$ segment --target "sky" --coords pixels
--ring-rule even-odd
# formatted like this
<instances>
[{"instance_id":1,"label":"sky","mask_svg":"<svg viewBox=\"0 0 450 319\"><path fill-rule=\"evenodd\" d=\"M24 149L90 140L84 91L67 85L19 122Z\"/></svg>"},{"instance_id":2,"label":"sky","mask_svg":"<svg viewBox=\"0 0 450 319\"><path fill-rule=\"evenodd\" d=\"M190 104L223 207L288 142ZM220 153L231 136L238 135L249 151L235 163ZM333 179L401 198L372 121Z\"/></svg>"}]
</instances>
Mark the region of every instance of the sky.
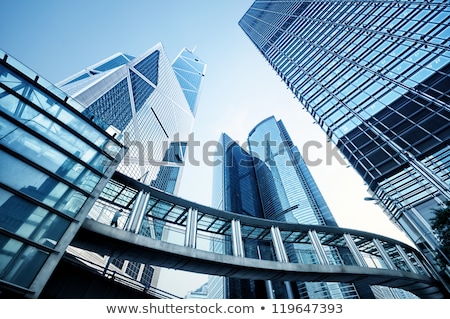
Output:
<instances>
[{"instance_id":1,"label":"sky","mask_svg":"<svg viewBox=\"0 0 450 319\"><path fill-rule=\"evenodd\" d=\"M326 136L270 66L238 25L239 20L252 4L254 0L232 0L222 1L200 0L126 0L82 0L72 1L50 0L1 0L2 16L0 23L0 48L51 82L56 83L77 72L120 51L137 57L161 41L170 61L174 60L184 47L194 51L199 58L207 63L207 67L193 131L195 140L200 141L200 146L194 149L193 157L201 163L197 166L187 163L184 169L178 196L206 205L211 204L212 168L202 161L202 146L209 141L217 141L223 131L241 144L245 142L250 131L260 122L270 116L283 121L293 141L301 150L312 141L322 148L311 148L306 155L312 163L321 161L321 165L310 165L310 170L339 226L367 231L391 237L410 244L410 240L391 223L376 202L363 200L370 196L362 179L352 168L332 157L327 162Z\"/></svg>"}]
</instances>

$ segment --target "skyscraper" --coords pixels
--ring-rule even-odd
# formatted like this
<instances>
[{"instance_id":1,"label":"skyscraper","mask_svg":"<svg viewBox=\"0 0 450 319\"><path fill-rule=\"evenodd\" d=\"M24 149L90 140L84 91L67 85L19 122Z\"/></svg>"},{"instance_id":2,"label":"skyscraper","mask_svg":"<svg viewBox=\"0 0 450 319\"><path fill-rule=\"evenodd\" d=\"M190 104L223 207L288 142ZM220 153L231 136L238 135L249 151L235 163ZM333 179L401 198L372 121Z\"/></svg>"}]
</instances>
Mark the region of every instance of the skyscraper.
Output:
<instances>
[{"instance_id":1,"label":"skyscraper","mask_svg":"<svg viewBox=\"0 0 450 319\"><path fill-rule=\"evenodd\" d=\"M96 116L109 125L106 129L116 133L118 137L129 149L118 169L123 173L136 179L145 178L144 182L149 183L157 178L160 167L169 164L163 175L168 175L167 171L172 170L171 176L180 171L176 164L181 167L185 148L177 152L177 161L171 162L173 156L169 155L180 142L187 140L193 125L202 83L207 65L201 61L189 50L183 49L171 65L160 42L139 57L118 53L89 67L82 71L58 83L59 87L84 106L83 113ZM169 188L173 193L176 189L173 185ZM160 181L152 184L162 185Z\"/></svg>"},{"instance_id":2,"label":"skyscraper","mask_svg":"<svg viewBox=\"0 0 450 319\"><path fill-rule=\"evenodd\" d=\"M222 134L218 159L221 159L221 165L215 166L214 177L214 195L217 208L237 213L285 222L318 225L337 225L328 207L297 148L293 143L281 120L278 121L272 116L259 123L250 133L248 139L249 151L245 150L225 134ZM350 284L334 283L291 283L267 282L263 284L249 280L239 280L226 278L224 290L227 298L248 298L265 297L290 298L294 297L309 298L357 298L358 294L355 287ZM301 263L314 263L313 248L308 244L294 244L286 248L289 260ZM270 255L270 250L258 242L252 244L246 243L247 247L256 247L245 252L246 256L250 254ZM339 258L339 252L328 252L330 259ZM217 290L217 278L214 282Z\"/></svg>"},{"instance_id":3,"label":"skyscraper","mask_svg":"<svg viewBox=\"0 0 450 319\"><path fill-rule=\"evenodd\" d=\"M433 208L445 207L445 201L450 199L450 150L449 146L450 130L449 86L450 50L448 43L450 32L450 7L446 1L313 1L292 0L288 1L255 1L238 23L273 68L364 180L373 199L380 203L391 220L401 227L435 267L449 287L448 272L450 261L441 251L439 241L431 227L430 220L433 216ZM434 259L438 254L447 262L447 266L438 265Z\"/></svg>"},{"instance_id":4,"label":"skyscraper","mask_svg":"<svg viewBox=\"0 0 450 319\"><path fill-rule=\"evenodd\" d=\"M183 49L171 64L162 44L158 43L140 56L136 57L121 53L117 53L71 76L57 84L63 90L83 106L80 111L88 117L100 118L107 125L103 129L114 134L128 149L117 169L121 173L169 193L176 194L178 189L186 151L186 142L192 129L198 105L201 87L207 66L187 48ZM139 263L111 258L104 261L108 267L115 267L114 270L127 275L147 286L156 285L161 269ZM156 238L161 239L164 222L153 223L152 229ZM130 227L131 220L124 217L119 220L120 227ZM84 252L77 251L86 259L93 259ZM147 232L149 228L144 219L142 228Z\"/></svg>"}]
</instances>

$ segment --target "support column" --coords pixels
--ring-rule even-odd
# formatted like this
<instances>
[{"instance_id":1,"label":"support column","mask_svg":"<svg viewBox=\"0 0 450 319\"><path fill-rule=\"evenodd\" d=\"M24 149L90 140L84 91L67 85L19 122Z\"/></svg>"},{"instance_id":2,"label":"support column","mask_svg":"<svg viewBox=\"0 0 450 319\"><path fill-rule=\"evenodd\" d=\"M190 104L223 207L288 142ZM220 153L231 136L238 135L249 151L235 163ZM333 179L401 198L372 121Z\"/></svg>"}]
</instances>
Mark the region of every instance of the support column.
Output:
<instances>
[{"instance_id":1,"label":"support column","mask_svg":"<svg viewBox=\"0 0 450 319\"><path fill-rule=\"evenodd\" d=\"M232 236L232 241L233 255L239 257L245 257L245 255L243 243L242 238L240 221L238 220L233 219L231 222Z\"/></svg>"},{"instance_id":2,"label":"support column","mask_svg":"<svg viewBox=\"0 0 450 319\"><path fill-rule=\"evenodd\" d=\"M279 228L277 227L272 226L271 229L272 240L276 256L278 261L286 263L289 262L287 254L284 246Z\"/></svg>"},{"instance_id":3,"label":"support column","mask_svg":"<svg viewBox=\"0 0 450 319\"><path fill-rule=\"evenodd\" d=\"M363 256L359 250L353 239L350 234L344 234L343 236L349 250L359 266L362 267L368 267L368 266ZM367 299L376 299L376 298L370 286L366 283L353 283L358 294L360 298Z\"/></svg>"},{"instance_id":4,"label":"support column","mask_svg":"<svg viewBox=\"0 0 450 319\"><path fill-rule=\"evenodd\" d=\"M148 203L150 199L150 193L142 191L140 191L136 198L135 202L129 216L125 230L135 233L138 233L144 217Z\"/></svg>"},{"instance_id":5,"label":"support column","mask_svg":"<svg viewBox=\"0 0 450 319\"><path fill-rule=\"evenodd\" d=\"M319 239L316 231L314 230L308 230L308 235L311 240L312 245L318 257L320 264L325 265L329 265L329 262L324 249L323 248Z\"/></svg>"},{"instance_id":6,"label":"support column","mask_svg":"<svg viewBox=\"0 0 450 319\"><path fill-rule=\"evenodd\" d=\"M189 208L186 221L185 239L184 244L187 247L196 248L197 236L197 231L198 213L197 209Z\"/></svg>"},{"instance_id":7,"label":"support column","mask_svg":"<svg viewBox=\"0 0 450 319\"><path fill-rule=\"evenodd\" d=\"M411 261L406 253L400 245L396 244L396 247L400 255L404 260L410 270L414 273L418 274L419 272L412 262Z\"/></svg>"},{"instance_id":8,"label":"support column","mask_svg":"<svg viewBox=\"0 0 450 319\"><path fill-rule=\"evenodd\" d=\"M271 280L266 280L265 283L266 288L266 292L268 299L275 299L275 296L273 286Z\"/></svg>"},{"instance_id":9,"label":"support column","mask_svg":"<svg viewBox=\"0 0 450 319\"><path fill-rule=\"evenodd\" d=\"M279 228L277 227L272 226L271 229L272 240L275 252L277 259L279 262L288 263L289 261L284 245ZM291 285L289 281L285 281L284 283L285 285L288 299L294 299L294 296Z\"/></svg>"},{"instance_id":10,"label":"support column","mask_svg":"<svg viewBox=\"0 0 450 319\"><path fill-rule=\"evenodd\" d=\"M389 269L397 269L397 268L384 248L381 243L377 238L374 238L373 241L377 249L380 253L382 258L386 264L386 265L388 268Z\"/></svg>"},{"instance_id":11,"label":"support column","mask_svg":"<svg viewBox=\"0 0 450 319\"><path fill-rule=\"evenodd\" d=\"M362 267L368 267L368 266L364 258L360 252L354 241L350 234L344 234L343 236L350 251L352 255L355 259L358 265Z\"/></svg>"}]
</instances>

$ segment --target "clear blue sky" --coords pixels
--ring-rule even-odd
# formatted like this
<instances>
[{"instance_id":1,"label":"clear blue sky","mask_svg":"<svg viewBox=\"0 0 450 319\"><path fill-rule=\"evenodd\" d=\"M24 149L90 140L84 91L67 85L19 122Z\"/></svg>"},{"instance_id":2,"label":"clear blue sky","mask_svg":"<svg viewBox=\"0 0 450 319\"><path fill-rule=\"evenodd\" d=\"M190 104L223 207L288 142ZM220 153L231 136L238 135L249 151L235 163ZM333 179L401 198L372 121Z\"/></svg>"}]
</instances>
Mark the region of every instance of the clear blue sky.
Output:
<instances>
[{"instance_id":1,"label":"clear blue sky","mask_svg":"<svg viewBox=\"0 0 450 319\"><path fill-rule=\"evenodd\" d=\"M168 58L172 61L184 46L193 50L208 65L194 129L195 136L203 145L206 141L218 139L221 132L226 132L233 138L242 143L255 124L272 115L283 121L293 140L301 150L306 141L315 140L325 145L325 135L304 110L239 27L238 21L252 4L253 0L232 0L222 1L200 0L126 0L78 0L74 1L54 0L1 0L2 17L0 21L0 48L20 61L48 80L55 83L117 52L139 55L159 42L163 42ZM340 226L374 232L408 242L405 237L391 224L378 206L362 199L368 195L362 180L352 169L338 164L335 160L334 165L315 166L310 169L330 208ZM212 168L203 165L194 167L189 165L185 168L179 196L208 205L211 199ZM310 154L311 158L324 158L324 148L315 154ZM193 155L200 161L202 155L200 146Z\"/></svg>"}]
</instances>

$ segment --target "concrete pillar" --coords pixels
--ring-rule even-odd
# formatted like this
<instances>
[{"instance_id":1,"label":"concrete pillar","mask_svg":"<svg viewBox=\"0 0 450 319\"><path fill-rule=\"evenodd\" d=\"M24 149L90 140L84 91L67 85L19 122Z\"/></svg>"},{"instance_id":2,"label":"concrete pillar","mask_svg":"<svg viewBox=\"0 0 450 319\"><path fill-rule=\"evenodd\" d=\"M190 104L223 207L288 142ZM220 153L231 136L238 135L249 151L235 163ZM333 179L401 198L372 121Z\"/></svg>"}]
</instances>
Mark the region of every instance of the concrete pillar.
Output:
<instances>
[{"instance_id":1,"label":"concrete pillar","mask_svg":"<svg viewBox=\"0 0 450 319\"><path fill-rule=\"evenodd\" d=\"M279 262L288 263L289 261L284 245L279 228L277 227L272 226L271 229L272 240L275 252L277 259ZM284 283L286 288L288 299L294 299L294 296L290 282L286 281Z\"/></svg>"},{"instance_id":2,"label":"concrete pillar","mask_svg":"<svg viewBox=\"0 0 450 319\"><path fill-rule=\"evenodd\" d=\"M270 280L266 280L265 283L266 288L266 292L268 299L275 299L275 296L273 286L271 281Z\"/></svg>"},{"instance_id":3,"label":"concrete pillar","mask_svg":"<svg viewBox=\"0 0 450 319\"><path fill-rule=\"evenodd\" d=\"M413 263L411 261L406 253L400 245L396 244L396 247L400 255L404 260L408 267L411 271L412 272L417 274L419 273L417 269Z\"/></svg>"},{"instance_id":4,"label":"concrete pillar","mask_svg":"<svg viewBox=\"0 0 450 319\"><path fill-rule=\"evenodd\" d=\"M232 236L232 241L233 255L239 257L245 257L245 255L242 237L240 221L238 220L233 219L231 222Z\"/></svg>"},{"instance_id":5,"label":"concrete pillar","mask_svg":"<svg viewBox=\"0 0 450 319\"><path fill-rule=\"evenodd\" d=\"M389 270L390 269L398 269L392 261L389 255L384 248L381 243L376 237L375 239L374 237L373 242L380 254L385 263Z\"/></svg>"},{"instance_id":6,"label":"concrete pillar","mask_svg":"<svg viewBox=\"0 0 450 319\"><path fill-rule=\"evenodd\" d=\"M272 226L271 229L272 240L275 253L278 261L286 263L289 262L288 258L281 235L279 228L277 227Z\"/></svg>"},{"instance_id":7,"label":"concrete pillar","mask_svg":"<svg viewBox=\"0 0 450 319\"><path fill-rule=\"evenodd\" d=\"M126 225L125 230L135 233L138 233L144 217L148 203L150 199L150 193L142 191L140 191L137 196Z\"/></svg>"},{"instance_id":8,"label":"concrete pillar","mask_svg":"<svg viewBox=\"0 0 450 319\"><path fill-rule=\"evenodd\" d=\"M136 215L139 208L138 208L142 199L143 193L143 191L142 191L137 194L132 208L130 212L124 228L124 230L129 231L130 231L131 227L131 226L136 218Z\"/></svg>"},{"instance_id":9,"label":"concrete pillar","mask_svg":"<svg viewBox=\"0 0 450 319\"><path fill-rule=\"evenodd\" d=\"M311 240L312 245L318 257L320 264L324 265L328 265L329 263L328 259L318 236L315 230L308 230L308 235Z\"/></svg>"},{"instance_id":10,"label":"concrete pillar","mask_svg":"<svg viewBox=\"0 0 450 319\"><path fill-rule=\"evenodd\" d=\"M350 234L344 234L343 236L350 251L356 261L359 266L364 267L368 267L368 266L364 258L360 252L354 241Z\"/></svg>"},{"instance_id":11,"label":"concrete pillar","mask_svg":"<svg viewBox=\"0 0 450 319\"><path fill-rule=\"evenodd\" d=\"M189 208L187 215L186 222L185 238L184 245L187 247L196 248L197 236L197 223L198 213L197 209Z\"/></svg>"}]
</instances>

